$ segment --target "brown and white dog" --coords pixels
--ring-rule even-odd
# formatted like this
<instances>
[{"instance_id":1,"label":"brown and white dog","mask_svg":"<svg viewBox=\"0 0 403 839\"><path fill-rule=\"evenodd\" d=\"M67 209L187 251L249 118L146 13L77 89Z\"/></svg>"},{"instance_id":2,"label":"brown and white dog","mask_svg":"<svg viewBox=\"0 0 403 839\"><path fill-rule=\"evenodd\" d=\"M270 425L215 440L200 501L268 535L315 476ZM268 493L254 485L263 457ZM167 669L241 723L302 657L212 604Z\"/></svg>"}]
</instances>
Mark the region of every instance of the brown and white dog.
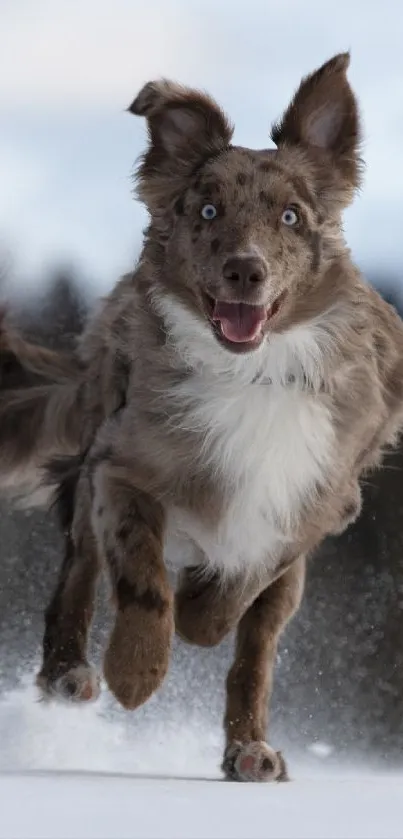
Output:
<instances>
[{"instance_id":1,"label":"brown and white dog","mask_svg":"<svg viewBox=\"0 0 403 839\"><path fill-rule=\"evenodd\" d=\"M47 613L43 665L37 681L45 693L84 700L97 696L99 680L88 662L86 649L97 577L104 560L109 568L116 605L116 620L104 662L105 681L125 708L137 708L159 687L167 671L174 629L187 641L205 646L217 644L232 629L237 628L235 659L227 679L226 742L223 769L229 779L256 781L287 778L283 757L266 744L268 706L278 637L299 604L303 593L305 558L329 532L339 532L360 513L360 474L379 463L384 446L394 442L403 420L403 324L395 312L366 284L353 264L342 233L342 214L360 185L360 126L356 101L346 76L350 56L340 53L303 81L284 115L271 133L276 149L253 150L232 145L232 127L216 103L206 95L163 80L146 84L128 110L147 119L150 143L137 171L137 192L151 216L137 270L119 282L89 323L79 345L77 365L68 378L0 394L0 465L3 474L25 481L53 458L46 480L59 483L59 504L66 535L66 554L58 587ZM176 598L168 579L169 564L180 572Z\"/></svg>"}]
</instances>

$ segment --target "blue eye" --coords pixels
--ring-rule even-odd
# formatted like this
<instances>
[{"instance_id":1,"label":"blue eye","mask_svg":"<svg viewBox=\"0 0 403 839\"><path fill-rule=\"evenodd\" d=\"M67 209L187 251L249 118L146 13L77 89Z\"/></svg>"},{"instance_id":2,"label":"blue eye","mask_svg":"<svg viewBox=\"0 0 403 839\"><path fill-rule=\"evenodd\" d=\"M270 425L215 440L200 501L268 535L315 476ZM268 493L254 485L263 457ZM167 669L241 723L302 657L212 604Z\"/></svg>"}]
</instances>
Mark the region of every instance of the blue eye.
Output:
<instances>
[{"instance_id":1,"label":"blue eye","mask_svg":"<svg viewBox=\"0 0 403 839\"><path fill-rule=\"evenodd\" d=\"M217 215L217 210L215 206L211 204L205 204L201 210L201 214L202 218L206 220L210 220L214 219Z\"/></svg>"},{"instance_id":2,"label":"blue eye","mask_svg":"<svg viewBox=\"0 0 403 839\"><path fill-rule=\"evenodd\" d=\"M285 225L290 226L294 226L298 223L299 219L296 212L293 208L288 207L284 211L282 215L281 220Z\"/></svg>"}]
</instances>

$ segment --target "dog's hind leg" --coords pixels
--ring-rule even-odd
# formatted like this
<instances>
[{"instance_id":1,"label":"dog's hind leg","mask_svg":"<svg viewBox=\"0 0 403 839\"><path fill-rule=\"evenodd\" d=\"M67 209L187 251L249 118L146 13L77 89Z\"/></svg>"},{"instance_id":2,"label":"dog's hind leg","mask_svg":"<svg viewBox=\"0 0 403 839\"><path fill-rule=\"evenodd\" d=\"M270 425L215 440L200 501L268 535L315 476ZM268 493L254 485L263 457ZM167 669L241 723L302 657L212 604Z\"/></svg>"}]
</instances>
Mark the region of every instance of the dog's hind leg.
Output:
<instances>
[{"instance_id":1,"label":"dog's hind leg","mask_svg":"<svg viewBox=\"0 0 403 839\"><path fill-rule=\"evenodd\" d=\"M248 608L269 582L271 573L266 581L257 575L233 577L225 581L220 573L206 576L202 564L198 566L186 568L181 576L175 598L175 628L178 635L186 642L203 647L213 647L220 643L228 633L236 627Z\"/></svg>"},{"instance_id":2,"label":"dog's hind leg","mask_svg":"<svg viewBox=\"0 0 403 839\"><path fill-rule=\"evenodd\" d=\"M96 541L91 526L91 496L88 476L84 466L69 483L68 479L58 501L65 537L65 556L56 589L45 614L45 626L42 667L36 681L45 696L62 698L71 701L85 701L96 699L99 693L99 680L94 668L89 665L87 658L87 640L93 613L97 579L101 569Z\"/></svg>"}]
</instances>

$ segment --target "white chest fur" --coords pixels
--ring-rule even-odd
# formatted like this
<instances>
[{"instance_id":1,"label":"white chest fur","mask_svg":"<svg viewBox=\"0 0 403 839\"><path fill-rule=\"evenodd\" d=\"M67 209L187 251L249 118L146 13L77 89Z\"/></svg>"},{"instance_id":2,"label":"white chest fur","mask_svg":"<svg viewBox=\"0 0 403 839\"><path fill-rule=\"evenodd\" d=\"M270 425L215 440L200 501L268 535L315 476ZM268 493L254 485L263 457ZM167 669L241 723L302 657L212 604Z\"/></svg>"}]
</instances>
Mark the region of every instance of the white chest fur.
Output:
<instances>
[{"instance_id":1,"label":"white chest fur","mask_svg":"<svg viewBox=\"0 0 403 839\"><path fill-rule=\"evenodd\" d=\"M186 426L204 431L202 451L195 452L195 467L199 458L206 462L228 489L229 502L218 525L209 528L195 516L179 509L171 509L168 514L167 557L170 564L192 563L192 544L202 550L209 566L228 574L276 563L283 544L290 541L299 517L302 504L312 496L318 483L323 481L333 457L334 433L330 414L318 395L295 386L243 384L210 380L197 376L183 387L182 399L187 403Z\"/></svg>"},{"instance_id":2,"label":"white chest fur","mask_svg":"<svg viewBox=\"0 0 403 839\"><path fill-rule=\"evenodd\" d=\"M318 391L326 356L332 352L332 324L337 325L339 314L337 308L312 321L271 337L258 352L246 356L230 354L218 345L209 326L191 314L184 305L168 296L162 296L155 302L167 325L167 337L188 367L194 369L194 376L184 382L174 399L182 410L180 422L202 433L203 449L194 453L196 466L198 457L206 462L228 489L229 502L218 526L206 527L204 522L180 509L168 510L167 559L175 565L200 561L200 548L209 566L225 574L243 572L276 563L283 545L292 541L303 503L313 497L316 487L324 481L334 458L335 435L331 414ZM303 389L304 376L315 385L311 391ZM273 384L251 384L256 375ZM295 386L288 386L289 375L295 376Z\"/></svg>"}]
</instances>

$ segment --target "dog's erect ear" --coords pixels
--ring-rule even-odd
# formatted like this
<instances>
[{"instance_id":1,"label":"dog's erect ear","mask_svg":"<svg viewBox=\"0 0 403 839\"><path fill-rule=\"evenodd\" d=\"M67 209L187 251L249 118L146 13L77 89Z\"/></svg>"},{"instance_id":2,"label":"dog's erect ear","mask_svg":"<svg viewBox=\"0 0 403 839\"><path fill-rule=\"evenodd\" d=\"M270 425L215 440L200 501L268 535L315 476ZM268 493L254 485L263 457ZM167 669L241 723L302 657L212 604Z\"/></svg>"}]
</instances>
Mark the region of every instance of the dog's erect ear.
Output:
<instances>
[{"instance_id":1,"label":"dog's erect ear","mask_svg":"<svg viewBox=\"0 0 403 839\"><path fill-rule=\"evenodd\" d=\"M142 89L129 108L130 113L143 116L147 119L149 137L149 146L139 170L140 194L146 192L142 187L148 179L157 179L162 177L167 188L166 178L176 179L187 176L205 160L226 148L231 140L233 129L225 115L214 101L204 93L183 87L164 79L147 83Z\"/></svg>"},{"instance_id":2,"label":"dog's erect ear","mask_svg":"<svg viewBox=\"0 0 403 839\"><path fill-rule=\"evenodd\" d=\"M197 155L198 151L203 155L210 150L217 151L229 144L233 130L225 115L214 101L204 93L186 88L166 80L146 83L128 110L133 114L147 117L151 144L160 147L160 151L174 155L187 150Z\"/></svg>"},{"instance_id":3,"label":"dog's erect ear","mask_svg":"<svg viewBox=\"0 0 403 839\"><path fill-rule=\"evenodd\" d=\"M350 61L349 52L337 55L323 65L315 72L303 79L283 117L272 129L271 136L278 148L285 146L301 146L327 153L343 179L347 189L353 190L359 186L361 170L359 151L361 136L358 108L356 100L347 78L347 71Z\"/></svg>"}]
</instances>

